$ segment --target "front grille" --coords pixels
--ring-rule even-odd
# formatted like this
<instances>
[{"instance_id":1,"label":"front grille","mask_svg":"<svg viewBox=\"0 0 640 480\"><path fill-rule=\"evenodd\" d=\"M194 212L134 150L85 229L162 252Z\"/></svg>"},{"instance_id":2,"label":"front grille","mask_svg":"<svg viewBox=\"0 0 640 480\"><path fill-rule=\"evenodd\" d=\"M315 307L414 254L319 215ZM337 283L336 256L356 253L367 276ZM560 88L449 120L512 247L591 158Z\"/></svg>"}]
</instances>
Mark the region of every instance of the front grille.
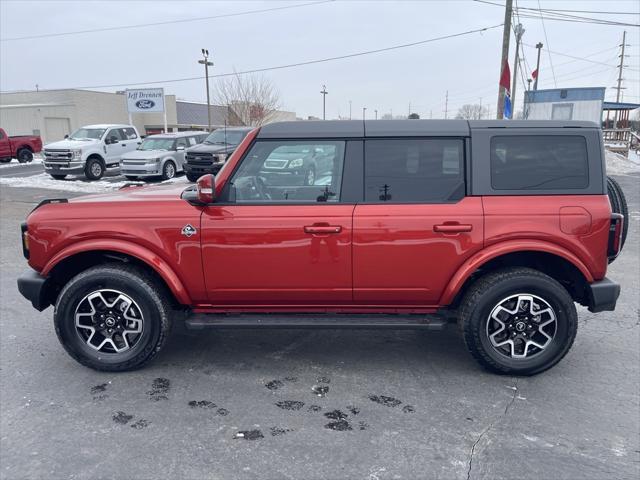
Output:
<instances>
[{"instance_id":1,"label":"front grille","mask_svg":"<svg viewBox=\"0 0 640 480\"><path fill-rule=\"evenodd\" d=\"M208 166L212 165L217 158L213 157L213 155L209 153L199 153L195 154L186 154L186 160L189 164L194 165Z\"/></svg>"},{"instance_id":2,"label":"front grille","mask_svg":"<svg viewBox=\"0 0 640 480\"><path fill-rule=\"evenodd\" d=\"M46 161L56 161L58 160L67 161L71 159L73 154L70 150L64 149L45 149L44 154Z\"/></svg>"},{"instance_id":3,"label":"front grille","mask_svg":"<svg viewBox=\"0 0 640 480\"><path fill-rule=\"evenodd\" d=\"M264 165L266 168L279 169L284 169L286 166L288 162L285 160L267 160Z\"/></svg>"},{"instance_id":4,"label":"front grille","mask_svg":"<svg viewBox=\"0 0 640 480\"><path fill-rule=\"evenodd\" d=\"M148 162L145 160L133 160L123 159L122 162L123 165L144 165Z\"/></svg>"}]
</instances>

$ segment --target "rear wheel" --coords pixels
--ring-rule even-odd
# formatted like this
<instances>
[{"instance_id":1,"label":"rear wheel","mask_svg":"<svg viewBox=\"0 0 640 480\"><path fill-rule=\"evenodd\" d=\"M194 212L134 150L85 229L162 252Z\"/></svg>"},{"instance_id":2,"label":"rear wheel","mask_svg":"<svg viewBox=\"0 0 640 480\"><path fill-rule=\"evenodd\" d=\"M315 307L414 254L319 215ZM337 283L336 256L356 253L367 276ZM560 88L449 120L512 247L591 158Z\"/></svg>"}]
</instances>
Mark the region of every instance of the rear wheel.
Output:
<instances>
[{"instance_id":1,"label":"rear wheel","mask_svg":"<svg viewBox=\"0 0 640 480\"><path fill-rule=\"evenodd\" d=\"M176 173L176 169L175 164L171 161L170 160L166 162L165 163L162 170L162 178L163 180L167 180L175 177Z\"/></svg>"},{"instance_id":2,"label":"rear wheel","mask_svg":"<svg viewBox=\"0 0 640 480\"><path fill-rule=\"evenodd\" d=\"M17 157L19 162L22 163L27 163L32 161L33 159L33 154L29 149L25 148L23 148L17 152Z\"/></svg>"},{"instance_id":3,"label":"rear wheel","mask_svg":"<svg viewBox=\"0 0 640 480\"><path fill-rule=\"evenodd\" d=\"M87 179L92 180L99 180L104 175L105 171L105 167L101 160L97 158L91 158L87 160L85 168L85 175Z\"/></svg>"},{"instance_id":4,"label":"rear wheel","mask_svg":"<svg viewBox=\"0 0 640 480\"><path fill-rule=\"evenodd\" d=\"M51 177L57 180L63 180L68 175L64 174L50 174Z\"/></svg>"},{"instance_id":5,"label":"rear wheel","mask_svg":"<svg viewBox=\"0 0 640 480\"><path fill-rule=\"evenodd\" d=\"M554 279L538 271L527 268L509 268L489 274L476 281L465 295L460 308L460 318L465 344L472 355L481 365L490 370L501 374L531 375L539 373L550 368L560 361L569 350L577 334L577 314L573 300L564 287Z\"/></svg>"},{"instance_id":6,"label":"rear wheel","mask_svg":"<svg viewBox=\"0 0 640 480\"><path fill-rule=\"evenodd\" d=\"M145 273L133 267L114 265L93 267L79 274L69 281L62 290L55 305L54 322L57 335L64 348L78 362L93 369L108 371L123 371L139 368L154 357L165 344L170 327L170 309L162 289Z\"/></svg>"}]
</instances>

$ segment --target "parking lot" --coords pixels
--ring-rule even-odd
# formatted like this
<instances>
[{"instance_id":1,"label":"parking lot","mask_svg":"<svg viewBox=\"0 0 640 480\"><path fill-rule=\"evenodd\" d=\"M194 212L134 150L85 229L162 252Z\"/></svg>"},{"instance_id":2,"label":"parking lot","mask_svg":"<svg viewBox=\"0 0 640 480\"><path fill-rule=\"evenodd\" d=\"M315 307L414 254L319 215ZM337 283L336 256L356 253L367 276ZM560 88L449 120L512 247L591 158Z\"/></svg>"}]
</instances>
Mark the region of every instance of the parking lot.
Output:
<instances>
[{"instance_id":1,"label":"parking lot","mask_svg":"<svg viewBox=\"0 0 640 480\"><path fill-rule=\"evenodd\" d=\"M617 311L593 315L580 306L578 338L568 356L554 368L533 378L498 376L482 371L466 351L455 327L442 332L343 330L232 330L174 333L167 348L147 368L131 373L110 374L94 372L75 363L58 343L51 320L52 307L39 314L17 292L16 277L27 267L19 243L19 224L41 198L67 196L117 188L124 178L112 176L91 184L73 179L58 182L60 188L44 182L41 164L0 167L0 179L24 179L0 182L2 256L0 260L0 384L1 408L0 467L3 478L204 478L405 479L421 478L466 479L491 478L636 479L640 473L640 413L639 396L640 358L639 239L640 221L640 174L617 176L628 198L631 220L628 240L622 255L611 266L608 275L623 285Z\"/></svg>"}]
</instances>

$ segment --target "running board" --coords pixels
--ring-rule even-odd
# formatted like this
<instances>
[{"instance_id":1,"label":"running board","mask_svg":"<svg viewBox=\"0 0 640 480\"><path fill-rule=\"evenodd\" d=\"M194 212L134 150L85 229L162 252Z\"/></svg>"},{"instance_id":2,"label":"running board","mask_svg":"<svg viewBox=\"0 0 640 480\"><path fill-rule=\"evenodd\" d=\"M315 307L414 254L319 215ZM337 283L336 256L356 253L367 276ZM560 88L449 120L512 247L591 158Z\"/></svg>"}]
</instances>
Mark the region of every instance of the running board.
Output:
<instances>
[{"instance_id":1,"label":"running board","mask_svg":"<svg viewBox=\"0 0 640 480\"><path fill-rule=\"evenodd\" d=\"M366 315L328 314L324 315L312 314L217 314L195 313L190 315L185 319L185 324L188 329L221 328L311 328L334 329L350 328L371 329L383 328L394 329L415 329L442 330L446 327L447 319L436 315L386 315L380 314Z\"/></svg>"}]
</instances>

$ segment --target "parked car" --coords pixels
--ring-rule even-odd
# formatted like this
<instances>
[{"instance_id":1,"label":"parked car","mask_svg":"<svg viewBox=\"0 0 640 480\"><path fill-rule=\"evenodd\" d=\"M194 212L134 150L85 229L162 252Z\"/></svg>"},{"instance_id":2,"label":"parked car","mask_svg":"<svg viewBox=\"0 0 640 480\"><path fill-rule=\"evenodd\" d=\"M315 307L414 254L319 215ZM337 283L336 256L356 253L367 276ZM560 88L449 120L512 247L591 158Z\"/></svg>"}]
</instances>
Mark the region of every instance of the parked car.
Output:
<instances>
[{"instance_id":1,"label":"parked car","mask_svg":"<svg viewBox=\"0 0 640 480\"><path fill-rule=\"evenodd\" d=\"M185 152L187 148L201 143L206 137L206 133L194 131L152 135L145 138L136 150L122 156L121 163L121 173L131 180L143 179L159 176L166 180L174 177L178 172L182 172L185 159Z\"/></svg>"},{"instance_id":2,"label":"parked car","mask_svg":"<svg viewBox=\"0 0 640 480\"><path fill-rule=\"evenodd\" d=\"M468 349L480 364L496 373L531 375L553 367L569 350L576 336L578 319L575 302L594 312L614 310L621 286L606 277L608 263L616 258L624 245L623 216L611 210L599 127L587 121L395 121L286 122L267 125L250 133L217 175L203 175L194 186L126 187L113 194L44 201L32 211L22 226L23 251L32 269L18 279L18 288L38 311L55 304L54 325L63 347L80 363L99 370L120 371L140 367L156 355L165 344L172 322L184 322L188 328L251 327L374 327L439 329L456 319ZM291 175L272 182L264 167L276 150L295 145L297 150L326 153L332 172L310 185ZM625 202L621 189L615 196L618 207Z\"/></svg>"},{"instance_id":3,"label":"parked car","mask_svg":"<svg viewBox=\"0 0 640 480\"><path fill-rule=\"evenodd\" d=\"M42 142L40 137L35 135L25 136L9 136L5 130L0 127L0 163L6 163L10 162L12 158L17 158L20 163L32 162L34 153L39 153L42 148Z\"/></svg>"},{"instance_id":4,"label":"parked car","mask_svg":"<svg viewBox=\"0 0 640 480\"><path fill-rule=\"evenodd\" d=\"M273 150L265 161L261 174L269 178L272 183L282 182L288 185L297 182L301 185L315 185L317 180L331 174L334 166L335 146L320 146L312 147L307 144L299 144L293 143L288 145L283 145Z\"/></svg>"},{"instance_id":5,"label":"parked car","mask_svg":"<svg viewBox=\"0 0 640 480\"><path fill-rule=\"evenodd\" d=\"M201 176L207 173L216 174L228 158L240 143L252 129L249 127L230 127L228 128L221 128L211 133L201 144L187 149L186 158L186 162L184 168L188 180L194 182Z\"/></svg>"},{"instance_id":6,"label":"parked car","mask_svg":"<svg viewBox=\"0 0 640 480\"><path fill-rule=\"evenodd\" d=\"M104 124L102 125L91 125L80 128L63 140L45 145L44 152L44 159L45 171L55 179L63 179L70 174L84 174L88 180L98 180L104 175L107 169L113 169L119 167L122 155L135 150L142 141L135 127L131 125L120 125Z\"/></svg>"}]
</instances>

